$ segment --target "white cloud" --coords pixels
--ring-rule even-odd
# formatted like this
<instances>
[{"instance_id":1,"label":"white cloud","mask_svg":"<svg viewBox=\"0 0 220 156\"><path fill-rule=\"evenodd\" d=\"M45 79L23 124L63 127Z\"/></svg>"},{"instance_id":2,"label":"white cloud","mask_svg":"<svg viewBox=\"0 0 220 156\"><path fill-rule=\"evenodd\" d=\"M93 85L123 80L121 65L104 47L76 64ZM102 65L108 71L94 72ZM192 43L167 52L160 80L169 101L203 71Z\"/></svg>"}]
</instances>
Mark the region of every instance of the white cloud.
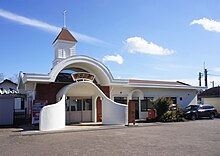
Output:
<instances>
[{"instance_id":1,"label":"white cloud","mask_svg":"<svg viewBox=\"0 0 220 156\"><path fill-rule=\"evenodd\" d=\"M169 55L175 52L172 50L167 49L155 44L151 42L149 42L143 38L139 37L132 37L127 39L126 38L125 45L127 50L132 53L140 53L154 55Z\"/></svg>"},{"instance_id":2,"label":"white cloud","mask_svg":"<svg viewBox=\"0 0 220 156\"><path fill-rule=\"evenodd\" d=\"M220 32L220 22L210 19L204 18L201 19L192 21L190 24L191 25L197 24L202 25L205 30L211 31Z\"/></svg>"},{"instance_id":3,"label":"white cloud","mask_svg":"<svg viewBox=\"0 0 220 156\"><path fill-rule=\"evenodd\" d=\"M105 62L110 61L115 62L119 64L123 64L124 60L123 57L118 54L114 55L108 55L104 56L103 60L102 58L103 62Z\"/></svg>"},{"instance_id":4,"label":"white cloud","mask_svg":"<svg viewBox=\"0 0 220 156\"><path fill-rule=\"evenodd\" d=\"M12 13L4 10L0 9L0 17L2 17L9 20L16 22L20 24L26 25L42 29L43 30L54 33L59 33L61 29L61 28L38 20L29 18ZM72 31L71 32L77 39L78 40L89 43L97 45L103 45L101 44L108 45L108 43L99 39L82 34Z\"/></svg>"}]
</instances>

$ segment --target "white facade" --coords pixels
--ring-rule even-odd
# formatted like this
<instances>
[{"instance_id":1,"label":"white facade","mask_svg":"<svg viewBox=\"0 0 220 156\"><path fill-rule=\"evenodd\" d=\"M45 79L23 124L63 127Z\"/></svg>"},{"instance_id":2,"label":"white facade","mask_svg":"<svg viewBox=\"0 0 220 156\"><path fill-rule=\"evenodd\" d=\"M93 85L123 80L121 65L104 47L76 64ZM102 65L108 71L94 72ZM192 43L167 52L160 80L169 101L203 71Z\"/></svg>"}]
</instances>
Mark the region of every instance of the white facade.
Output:
<instances>
[{"instance_id":1,"label":"white facade","mask_svg":"<svg viewBox=\"0 0 220 156\"><path fill-rule=\"evenodd\" d=\"M97 122L99 113L98 103L100 103L97 98L100 98L102 106L101 110L102 114L102 124L119 124L124 125L128 124L128 105L129 100L136 100L137 111L138 119L146 119L147 115L147 111L142 111L141 101L149 97L155 100L159 97L171 97L175 98L177 103L184 107L190 104L197 104L197 94L201 87L192 86L179 82L152 81L144 80L114 79L108 68L102 63L91 57L76 55L75 49L76 43L68 40L61 40L57 39L53 45L55 49L55 57L53 63L53 67L49 74L36 74L20 73L19 78L19 89L27 93L27 102L29 103L36 98L36 96L41 90L37 90L37 86L47 84L58 85L57 78L60 73L65 70L70 70L74 72L81 71L94 75L95 79L94 81L70 81L53 96L56 97L56 102L45 107L41 110L40 117L40 130L45 131L59 129L65 127L67 120L76 121L81 121L83 115L84 121ZM99 87L104 87L108 89L104 92ZM125 100L120 103L114 102L121 99ZM63 36L58 36L61 38L69 37ZM67 104L68 99L70 99L69 105ZM48 88L44 89L49 92ZM70 38L70 40L74 40L74 38ZM55 90L51 90L52 93ZM77 119L81 117L81 119Z\"/></svg>"},{"instance_id":2,"label":"white facade","mask_svg":"<svg viewBox=\"0 0 220 156\"><path fill-rule=\"evenodd\" d=\"M109 86L109 92L110 98L106 97L104 93L92 82L76 82L69 85L61 89L57 94L56 98L58 103L44 107L41 112L40 119L40 130L53 130L63 128L65 125L66 116L65 105L65 97L91 97L92 101L91 122L96 122L97 111L96 108L96 101L97 97L101 97L102 101L102 124L128 124L127 104L119 104L114 101L115 97L126 97L127 101L134 99L138 99L138 113L139 119L146 119L147 115L147 111L142 111L141 104L141 100L150 97L155 100L159 97L175 97L177 103L184 107L190 104L197 104L197 93L201 88L193 86L186 85L179 83L171 83L171 84L167 82L155 84L158 81L154 81L150 83L141 83L133 81L127 80L114 79L111 74L107 67L100 62L92 58L85 56L74 55L65 59L56 65L51 71L48 75L26 74L20 73L22 82L20 82L20 86L25 87L29 94L30 98L34 99L36 92L36 87L38 83L46 83L55 82L57 75L63 70L67 68L81 68L94 75L95 75L97 83L103 86Z\"/></svg>"}]
</instances>

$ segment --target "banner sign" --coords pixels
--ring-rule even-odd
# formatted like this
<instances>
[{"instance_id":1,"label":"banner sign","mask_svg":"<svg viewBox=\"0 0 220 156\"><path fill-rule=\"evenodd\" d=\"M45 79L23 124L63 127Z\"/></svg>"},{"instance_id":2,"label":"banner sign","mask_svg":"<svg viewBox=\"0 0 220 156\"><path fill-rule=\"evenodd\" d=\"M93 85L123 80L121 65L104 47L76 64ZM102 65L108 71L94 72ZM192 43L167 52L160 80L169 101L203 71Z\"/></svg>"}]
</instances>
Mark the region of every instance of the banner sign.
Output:
<instances>
[{"instance_id":1,"label":"banner sign","mask_svg":"<svg viewBox=\"0 0 220 156\"><path fill-rule=\"evenodd\" d=\"M32 114L31 112L32 116L32 124L39 124L39 120L40 114L41 109L47 104L47 100L33 100L32 107Z\"/></svg>"}]
</instances>

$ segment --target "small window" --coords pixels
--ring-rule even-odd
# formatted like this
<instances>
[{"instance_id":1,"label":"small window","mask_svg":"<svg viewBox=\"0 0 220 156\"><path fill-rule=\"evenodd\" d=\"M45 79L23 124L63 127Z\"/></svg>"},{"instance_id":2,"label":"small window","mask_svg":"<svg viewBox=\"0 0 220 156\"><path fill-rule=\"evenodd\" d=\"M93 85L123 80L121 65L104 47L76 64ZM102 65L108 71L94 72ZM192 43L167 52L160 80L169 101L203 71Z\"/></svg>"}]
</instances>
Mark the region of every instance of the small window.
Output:
<instances>
[{"instance_id":1,"label":"small window","mask_svg":"<svg viewBox=\"0 0 220 156\"><path fill-rule=\"evenodd\" d=\"M92 110L92 99L84 99L83 102L83 110Z\"/></svg>"},{"instance_id":2,"label":"small window","mask_svg":"<svg viewBox=\"0 0 220 156\"><path fill-rule=\"evenodd\" d=\"M81 111L82 109L81 101L79 100L71 100L70 107L71 107L71 111Z\"/></svg>"},{"instance_id":3,"label":"small window","mask_svg":"<svg viewBox=\"0 0 220 156\"><path fill-rule=\"evenodd\" d=\"M147 111L148 107L147 109L148 104L148 100L141 100L141 112L147 112Z\"/></svg>"},{"instance_id":4,"label":"small window","mask_svg":"<svg viewBox=\"0 0 220 156\"><path fill-rule=\"evenodd\" d=\"M149 101L152 102L154 101L154 97L145 97L143 98Z\"/></svg>"},{"instance_id":5,"label":"small window","mask_svg":"<svg viewBox=\"0 0 220 156\"><path fill-rule=\"evenodd\" d=\"M75 48L70 48L70 56L72 56L76 54L75 52Z\"/></svg>"},{"instance_id":6,"label":"small window","mask_svg":"<svg viewBox=\"0 0 220 156\"><path fill-rule=\"evenodd\" d=\"M175 97L171 97L171 101L172 99L173 104L177 104L177 98Z\"/></svg>"},{"instance_id":7,"label":"small window","mask_svg":"<svg viewBox=\"0 0 220 156\"><path fill-rule=\"evenodd\" d=\"M140 97L132 97L132 100L137 100L138 102L139 98Z\"/></svg>"},{"instance_id":8,"label":"small window","mask_svg":"<svg viewBox=\"0 0 220 156\"><path fill-rule=\"evenodd\" d=\"M114 97L114 101L118 103L125 104L127 104L127 97Z\"/></svg>"},{"instance_id":9,"label":"small window","mask_svg":"<svg viewBox=\"0 0 220 156\"><path fill-rule=\"evenodd\" d=\"M58 52L58 57L61 58L65 58L66 56L64 49L59 49Z\"/></svg>"},{"instance_id":10,"label":"small window","mask_svg":"<svg viewBox=\"0 0 220 156\"><path fill-rule=\"evenodd\" d=\"M144 97L145 100L147 100L147 109L154 109L154 97Z\"/></svg>"},{"instance_id":11,"label":"small window","mask_svg":"<svg viewBox=\"0 0 220 156\"><path fill-rule=\"evenodd\" d=\"M24 98L21 98L21 109L24 110L25 108Z\"/></svg>"}]
</instances>

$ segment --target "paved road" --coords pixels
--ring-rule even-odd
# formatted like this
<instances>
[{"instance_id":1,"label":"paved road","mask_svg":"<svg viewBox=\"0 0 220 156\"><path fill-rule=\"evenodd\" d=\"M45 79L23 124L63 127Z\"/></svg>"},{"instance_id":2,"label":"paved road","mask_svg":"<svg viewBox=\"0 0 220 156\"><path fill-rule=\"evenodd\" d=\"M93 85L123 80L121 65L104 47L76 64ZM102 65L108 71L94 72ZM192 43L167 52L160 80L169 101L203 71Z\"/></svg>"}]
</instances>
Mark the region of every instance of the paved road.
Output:
<instances>
[{"instance_id":1,"label":"paved road","mask_svg":"<svg viewBox=\"0 0 220 156\"><path fill-rule=\"evenodd\" d=\"M220 119L213 120L202 120L178 123L167 123L154 126L125 128L121 129L115 129L91 131L75 132L26 136L16 136L17 132L11 132L17 129L0 129L0 155L7 156L17 155L16 156L60 155L83 155L98 156L111 155L115 156L122 155L142 155L171 156L192 156L220 156Z\"/></svg>"}]
</instances>

